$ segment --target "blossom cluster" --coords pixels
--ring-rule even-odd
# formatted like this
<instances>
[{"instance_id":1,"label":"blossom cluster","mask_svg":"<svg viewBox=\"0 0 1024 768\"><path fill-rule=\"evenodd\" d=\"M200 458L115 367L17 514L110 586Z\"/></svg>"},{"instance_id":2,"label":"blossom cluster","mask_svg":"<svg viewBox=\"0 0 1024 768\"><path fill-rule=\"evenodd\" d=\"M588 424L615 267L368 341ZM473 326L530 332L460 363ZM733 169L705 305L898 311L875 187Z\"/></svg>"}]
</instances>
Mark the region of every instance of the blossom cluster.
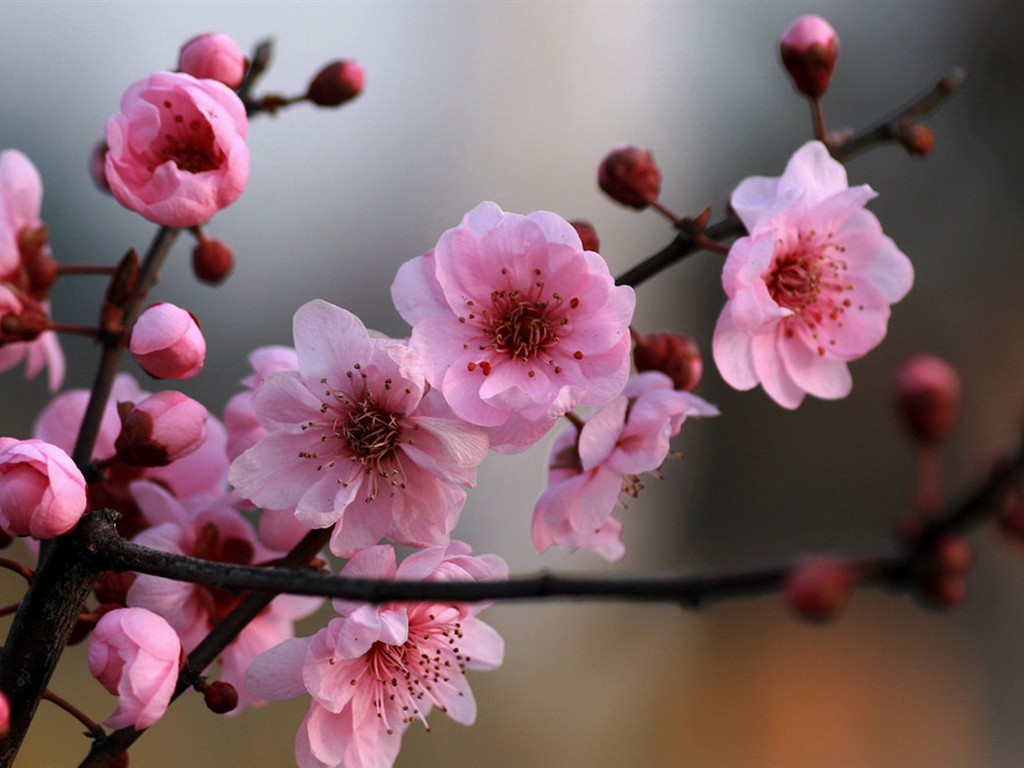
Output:
<instances>
[{"instance_id":1,"label":"blossom cluster","mask_svg":"<svg viewBox=\"0 0 1024 768\"><path fill-rule=\"evenodd\" d=\"M320 299L308 302L293 317L293 347L263 347L250 354L251 373L218 419L200 403L173 389L150 393L126 373L115 378L90 455L77 466L71 459L92 393L75 389L56 396L39 417L31 439L0 438L0 527L8 535L49 539L68 533L89 510L117 509L121 535L154 550L235 565L273 565L313 530L330 530L322 566L351 578L468 581L505 579L509 568L498 555L478 555L453 536L481 464L491 455L527 451L564 422L552 441L546 485L534 505L530 535L535 549L589 550L610 561L625 556L620 500L638 495L645 477L658 474L687 418L718 416L718 409L692 392L703 370L697 343L674 335L643 337L632 328L636 293L614 279L590 231L545 210L519 215L484 201L398 270L390 290L395 309L411 328L407 338L388 338L366 328L355 314ZM868 185L849 187L845 171L819 140L797 149L780 177L748 177L729 200L746 231L728 250L721 279L727 299L712 337L714 359L723 380L739 390L760 386L781 407L797 408L805 396L843 398L852 388L848 365L883 341L890 312L914 281L910 263L864 206L875 194ZM300 766L391 765L408 726L438 708L459 723L472 724L477 708L464 673L500 666L505 648L498 633L477 617L484 606L441 602L366 604L334 601L335 618L311 637L295 638L295 623L319 609L320 598L278 595L219 655L217 711L234 713L269 701L308 694L311 706L299 729L295 751ZM166 228L198 228L241 196L248 174L248 62L231 38L213 33L192 38L181 50L178 71L156 73L131 85L107 127L96 179L121 205ZM107 726L147 728L164 713L175 688L182 655L191 652L243 599L237 592L150 575L107 573L94 585L98 608L89 648L89 670L120 701ZM10 149L0 156L0 371L26 359L29 375L48 364L52 390L61 384L64 363L49 316L48 294L57 270L40 217L40 176L25 156ZM199 321L185 309L157 301L130 323L125 309L135 289L130 266L116 273L104 306L102 333L117 338L152 379L179 380L199 374L207 356ZM599 183L612 197L638 210L657 203L661 179L650 153L620 146L603 163ZM333 62L314 79L305 98L321 106L342 104L363 89L364 73L355 62ZM196 274L213 283L227 276L222 249L197 229ZM415 549L399 562L394 546ZM788 46L810 45L798 34Z\"/></svg>"}]
</instances>

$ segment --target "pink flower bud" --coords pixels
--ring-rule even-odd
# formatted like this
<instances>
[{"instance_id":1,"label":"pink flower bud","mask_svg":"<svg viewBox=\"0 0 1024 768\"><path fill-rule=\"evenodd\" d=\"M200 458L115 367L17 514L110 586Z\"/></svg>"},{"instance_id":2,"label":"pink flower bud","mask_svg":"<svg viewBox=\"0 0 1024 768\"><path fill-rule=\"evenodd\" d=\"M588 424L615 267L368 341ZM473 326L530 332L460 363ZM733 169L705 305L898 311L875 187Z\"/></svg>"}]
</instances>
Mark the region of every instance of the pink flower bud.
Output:
<instances>
[{"instance_id":1,"label":"pink flower bud","mask_svg":"<svg viewBox=\"0 0 1024 768\"><path fill-rule=\"evenodd\" d=\"M121 111L106 122L106 138L109 148L106 156L105 177L117 201L155 223L175 227L190 227L205 223L219 210L233 203L242 194L249 171L249 152L245 142L248 126L245 108L238 96L224 84L210 79L199 80L185 73L159 72L134 83L121 98Z\"/></svg>"},{"instance_id":2,"label":"pink flower bud","mask_svg":"<svg viewBox=\"0 0 1024 768\"><path fill-rule=\"evenodd\" d=\"M783 34L780 47L782 60L799 91L812 98L818 98L827 90L837 57L839 48L839 39L833 27L822 17L815 15L805 15L794 20Z\"/></svg>"},{"instance_id":3,"label":"pink flower bud","mask_svg":"<svg viewBox=\"0 0 1024 768\"><path fill-rule=\"evenodd\" d=\"M197 450L206 439L208 414L206 409L198 402L177 391L163 391L150 396L134 407L131 403L120 403L118 407L121 413L122 427L115 444L118 459L130 465L149 467L164 466Z\"/></svg>"},{"instance_id":4,"label":"pink flower bud","mask_svg":"<svg viewBox=\"0 0 1024 768\"><path fill-rule=\"evenodd\" d=\"M580 220L574 220L569 222L574 228L581 239L583 250L588 251L599 252L600 248L600 242L595 228L589 222Z\"/></svg>"},{"instance_id":5,"label":"pink flower bud","mask_svg":"<svg viewBox=\"0 0 1024 768\"><path fill-rule=\"evenodd\" d=\"M236 42L228 36L220 33L205 33L192 38L180 49L178 70L198 78L216 80L233 89L241 84L247 68L246 57Z\"/></svg>"},{"instance_id":6,"label":"pink flower bud","mask_svg":"<svg viewBox=\"0 0 1024 768\"><path fill-rule=\"evenodd\" d=\"M192 264L193 272L199 280L211 284L218 284L227 278L233 269L234 257L230 248L220 240L205 237L194 246L192 253Z\"/></svg>"},{"instance_id":7,"label":"pink flower bud","mask_svg":"<svg viewBox=\"0 0 1024 768\"><path fill-rule=\"evenodd\" d=\"M142 608L122 608L103 615L94 630L88 647L88 661L90 672L111 693L119 697L117 709L103 722L112 729L130 725L138 729L147 728L159 719L167 709L176 684L182 647L177 634L163 617Z\"/></svg>"},{"instance_id":8,"label":"pink flower bud","mask_svg":"<svg viewBox=\"0 0 1024 768\"><path fill-rule=\"evenodd\" d=\"M932 444L945 440L954 429L960 406L961 385L958 374L947 362L933 355L921 354L911 357L902 364L897 373L895 384L896 402L905 424L913 436L921 442Z\"/></svg>"},{"instance_id":9,"label":"pink flower bud","mask_svg":"<svg viewBox=\"0 0 1024 768\"><path fill-rule=\"evenodd\" d=\"M361 64L352 60L341 60L327 64L315 77L307 90L307 99L320 106L331 107L338 106L356 97L363 91L365 84L365 71Z\"/></svg>"},{"instance_id":10,"label":"pink flower bud","mask_svg":"<svg viewBox=\"0 0 1024 768\"><path fill-rule=\"evenodd\" d=\"M73 529L86 510L86 489L84 477L71 459L62 449L41 440L34 439L21 441L11 438L0 438L0 527L10 535L47 539L62 535Z\"/></svg>"},{"instance_id":11,"label":"pink flower bud","mask_svg":"<svg viewBox=\"0 0 1024 768\"><path fill-rule=\"evenodd\" d=\"M141 315L131 329L128 347L136 362L154 378L184 379L193 377L202 369L206 352L206 344L196 317L190 312L167 302L159 302L148 307Z\"/></svg>"},{"instance_id":12,"label":"pink flower bud","mask_svg":"<svg viewBox=\"0 0 1024 768\"><path fill-rule=\"evenodd\" d=\"M698 345L692 338L671 332L661 332L638 336L633 353L635 364L638 372L653 370L660 371L671 378L675 389L685 391L692 391L700 381L703 369L702 356Z\"/></svg>"},{"instance_id":13,"label":"pink flower bud","mask_svg":"<svg viewBox=\"0 0 1024 768\"><path fill-rule=\"evenodd\" d=\"M833 558L818 556L806 560L794 566L787 575L785 586L785 595L791 607L801 616L812 620L821 621L833 618L840 613L847 603L854 581L852 569L845 563Z\"/></svg>"},{"instance_id":14,"label":"pink flower bud","mask_svg":"<svg viewBox=\"0 0 1024 768\"><path fill-rule=\"evenodd\" d=\"M10 730L10 706L7 697L0 691L0 739L4 738Z\"/></svg>"},{"instance_id":15,"label":"pink flower bud","mask_svg":"<svg viewBox=\"0 0 1024 768\"><path fill-rule=\"evenodd\" d=\"M653 158L651 152L630 146L619 146L611 150L599 166L598 181L600 188L614 200L624 205L641 210L657 199L660 191L661 178L660 171Z\"/></svg>"}]
</instances>

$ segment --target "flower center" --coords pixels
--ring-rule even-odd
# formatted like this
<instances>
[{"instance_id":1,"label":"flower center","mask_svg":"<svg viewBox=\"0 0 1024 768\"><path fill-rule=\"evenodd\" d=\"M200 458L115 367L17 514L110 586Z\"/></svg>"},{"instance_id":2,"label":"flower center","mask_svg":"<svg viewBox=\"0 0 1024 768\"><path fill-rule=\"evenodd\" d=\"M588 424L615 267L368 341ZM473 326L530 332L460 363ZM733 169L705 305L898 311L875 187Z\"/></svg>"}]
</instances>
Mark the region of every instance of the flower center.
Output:
<instances>
[{"instance_id":1,"label":"flower center","mask_svg":"<svg viewBox=\"0 0 1024 768\"><path fill-rule=\"evenodd\" d=\"M831 323L836 328L843 328L842 316L852 304L851 299L841 295L854 289L853 285L844 281L847 264L842 255L845 249L833 240L833 232L822 235L812 230L807 233L797 233L796 242L778 242L772 268L763 276L771 298L779 305L793 311L794 316L783 320L787 324L785 334L788 339L794 337L794 329L788 324L796 321L802 323L810 332L811 339L818 343L817 351L820 356L825 354L824 340L818 338L822 324ZM828 345L835 345L835 339L828 339Z\"/></svg>"},{"instance_id":2,"label":"flower center","mask_svg":"<svg viewBox=\"0 0 1024 768\"><path fill-rule=\"evenodd\" d=\"M491 298L495 312L491 323L485 329L491 340L491 345L494 350L511 358L528 362L541 352L558 344L559 338L555 331L559 323L548 316L546 302L530 301L517 290L493 292Z\"/></svg>"},{"instance_id":3,"label":"flower center","mask_svg":"<svg viewBox=\"0 0 1024 768\"><path fill-rule=\"evenodd\" d=\"M171 130L165 131L163 145L158 151L158 165L171 160L179 169L194 174L218 169L223 163L224 159L223 153L216 145L213 130L209 123L196 116L188 120L182 114L174 112L174 105L169 101L163 101L163 107L171 112Z\"/></svg>"},{"instance_id":4,"label":"flower center","mask_svg":"<svg viewBox=\"0 0 1024 768\"><path fill-rule=\"evenodd\" d=\"M460 652L459 643L463 636L459 621L439 621L433 613L424 624L410 624L408 640L400 647L377 641L367 654L366 675L372 675L374 684L372 700L379 717L384 721L389 734L393 733L393 725L389 720L389 712L400 715L402 723L409 723L417 719L426 724L423 700L447 712L446 700L454 695L463 696L451 683L453 677L465 674L466 664L471 659ZM353 686L360 681L352 679Z\"/></svg>"},{"instance_id":5,"label":"flower center","mask_svg":"<svg viewBox=\"0 0 1024 768\"><path fill-rule=\"evenodd\" d=\"M343 438L355 456L363 465L376 467L394 452L399 443L401 427L395 414L381 409L369 393L364 393L362 399L352 407L347 416L335 429L335 434Z\"/></svg>"}]
</instances>

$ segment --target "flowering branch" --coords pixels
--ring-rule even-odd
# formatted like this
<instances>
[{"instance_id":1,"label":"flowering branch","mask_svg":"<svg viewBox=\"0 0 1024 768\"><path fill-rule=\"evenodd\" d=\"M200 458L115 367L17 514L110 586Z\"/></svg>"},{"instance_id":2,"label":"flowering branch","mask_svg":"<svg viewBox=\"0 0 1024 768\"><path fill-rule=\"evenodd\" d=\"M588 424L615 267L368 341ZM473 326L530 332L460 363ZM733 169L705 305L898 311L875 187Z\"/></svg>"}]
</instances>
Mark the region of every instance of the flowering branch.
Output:
<instances>
[{"instance_id":1,"label":"flowering branch","mask_svg":"<svg viewBox=\"0 0 1024 768\"><path fill-rule=\"evenodd\" d=\"M831 141L828 145L830 153L836 160L842 160L887 141L905 140L906 128L918 119L934 111L962 86L967 77L965 69L957 68L937 81L931 88L907 102L876 122L858 131ZM695 225L692 220L682 219L679 223L679 231L674 240L658 252L645 259L616 278L617 284L635 287L698 250L718 250L709 247L709 243L734 238L744 233L743 224L732 214L705 229Z\"/></svg>"}]
</instances>

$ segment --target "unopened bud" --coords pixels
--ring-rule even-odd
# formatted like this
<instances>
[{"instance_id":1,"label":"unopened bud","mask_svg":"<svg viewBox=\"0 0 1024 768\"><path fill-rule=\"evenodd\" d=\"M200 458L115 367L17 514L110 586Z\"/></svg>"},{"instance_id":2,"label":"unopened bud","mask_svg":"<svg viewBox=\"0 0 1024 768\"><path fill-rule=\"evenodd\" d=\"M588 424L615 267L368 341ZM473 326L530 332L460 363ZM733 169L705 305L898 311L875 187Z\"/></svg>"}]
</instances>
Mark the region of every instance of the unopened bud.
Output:
<instances>
[{"instance_id":1,"label":"unopened bud","mask_svg":"<svg viewBox=\"0 0 1024 768\"><path fill-rule=\"evenodd\" d=\"M898 370L895 383L897 405L907 427L913 436L921 442L931 444L941 442L949 436L955 425L960 405L961 386L958 374L947 362L938 357L928 354L918 354L906 360Z\"/></svg>"},{"instance_id":2,"label":"unopened bud","mask_svg":"<svg viewBox=\"0 0 1024 768\"><path fill-rule=\"evenodd\" d=\"M197 78L212 79L220 82L233 89L241 84L247 68L247 61L242 51L236 42L228 36L220 33L205 33L192 38L180 49L178 70Z\"/></svg>"},{"instance_id":3,"label":"unopened bud","mask_svg":"<svg viewBox=\"0 0 1024 768\"><path fill-rule=\"evenodd\" d=\"M581 220L574 220L569 222L576 231L581 240L583 249L587 251L599 252L600 248L600 242L595 228L589 222Z\"/></svg>"},{"instance_id":4,"label":"unopened bud","mask_svg":"<svg viewBox=\"0 0 1024 768\"><path fill-rule=\"evenodd\" d=\"M833 27L822 17L815 15L805 15L794 20L784 32L780 46L781 57L784 65L794 81L797 90L812 98L817 98L826 92L833 72L839 49L839 39Z\"/></svg>"},{"instance_id":5,"label":"unopened bud","mask_svg":"<svg viewBox=\"0 0 1024 768\"><path fill-rule=\"evenodd\" d=\"M203 238L194 247L192 253L192 264L193 272L199 280L211 284L218 284L227 278L233 269L234 257L230 248L221 241L213 238Z\"/></svg>"},{"instance_id":6,"label":"unopened bud","mask_svg":"<svg viewBox=\"0 0 1024 768\"><path fill-rule=\"evenodd\" d=\"M662 332L638 336L633 353L634 361L638 371L657 370L669 376L677 390L692 391L701 379L703 367L701 352L696 342L690 337L666 331Z\"/></svg>"},{"instance_id":7,"label":"unopened bud","mask_svg":"<svg viewBox=\"0 0 1024 768\"><path fill-rule=\"evenodd\" d=\"M828 557L818 556L799 562L788 572L785 583L785 595L792 609L799 615L805 618L817 621L823 621L833 618L840 613L847 603L854 583L853 572L848 563Z\"/></svg>"},{"instance_id":8,"label":"unopened bud","mask_svg":"<svg viewBox=\"0 0 1024 768\"><path fill-rule=\"evenodd\" d=\"M921 597L928 606L941 609L948 609L958 606L966 599L966 581L962 575L956 574L946 574L937 576L927 580L921 587Z\"/></svg>"},{"instance_id":9,"label":"unopened bud","mask_svg":"<svg viewBox=\"0 0 1024 768\"><path fill-rule=\"evenodd\" d=\"M209 710L217 714L225 714L235 709L238 705L238 693L232 684L222 681L205 684L202 689L205 703Z\"/></svg>"},{"instance_id":10,"label":"unopened bud","mask_svg":"<svg viewBox=\"0 0 1024 768\"><path fill-rule=\"evenodd\" d=\"M1006 537L1019 544L1024 546L1024 498L1014 495L999 515L998 522L1000 530Z\"/></svg>"},{"instance_id":11,"label":"unopened bud","mask_svg":"<svg viewBox=\"0 0 1024 768\"><path fill-rule=\"evenodd\" d=\"M148 467L164 466L193 452L201 446L206 439L208 413L201 404L179 392L170 390L154 394L137 405L129 403L118 403L122 424L121 432L114 443L118 459L130 465Z\"/></svg>"},{"instance_id":12,"label":"unopened bud","mask_svg":"<svg viewBox=\"0 0 1024 768\"><path fill-rule=\"evenodd\" d=\"M644 209L657 199L660 192L661 178L660 172L651 152L630 146L619 146L611 150L601 162L598 172L598 183L601 189L613 199L622 204L640 210Z\"/></svg>"},{"instance_id":13,"label":"unopened bud","mask_svg":"<svg viewBox=\"0 0 1024 768\"><path fill-rule=\"evenodd\" d=\"M133 325L129 335L128 348L136 362L154 378L183 379L194 377L203 368L206 352L206 343L196 318L191 312L166 302L158 302L147 308Z\"/></svg>"},{"instance_id":14,"label":"unopened bud","mask_svg":"<svg viewBox=\"0 0 1024 768\"><path fill-rule=\"evenodd\" d=\"M320 106L329 107L338 106L356 97L363 91L365 84L365 71L361 64L353 60L341 60L327 64L315 77L307 90L307 99Z\"/></svg>"},{"instance_id":15,"label":"unopened bud","mask_svg":"<svg viewBox=\"0 0 1024 768\"><path fill-rule=\"evenodd\" d=\"M8 734L10 727L10 706L7 697L0 691L0 739L3 739Z\"/></svg>"},{"instance_id":16,"label":"unopened bud","mask_svg":"<svg viewBox=\"0 0 1024 768\"><path fill-rule=\"evenodd\" d=\"M928 126L915 122L911 122L900 127L899 132L899 140L909 154L919 156L927 156L933 150L935 139L934 132Z\"/></svg>"}]
</instances>

